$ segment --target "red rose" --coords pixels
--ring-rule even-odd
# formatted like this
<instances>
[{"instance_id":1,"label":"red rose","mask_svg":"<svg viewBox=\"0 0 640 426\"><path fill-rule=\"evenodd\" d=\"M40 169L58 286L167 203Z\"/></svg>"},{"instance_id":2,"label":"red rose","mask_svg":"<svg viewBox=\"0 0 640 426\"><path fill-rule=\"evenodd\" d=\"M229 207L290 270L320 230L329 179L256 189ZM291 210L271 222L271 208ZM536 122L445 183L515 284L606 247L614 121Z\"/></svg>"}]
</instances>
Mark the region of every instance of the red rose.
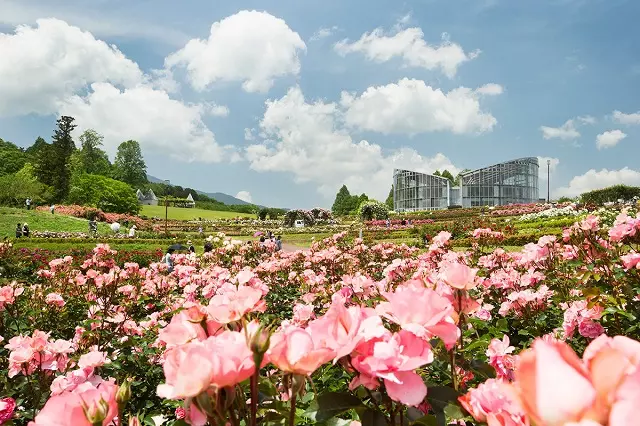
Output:
<instances>
[{"instance_id":1,"label":"red rose","mask_svg":"<svg viewBox=\"0 0 640 426\"><path fill-rule=\"evenodd\" d=\"M16 405L15 400L9 397L0 399L0 425L11 419L13 415Z\"/></svg>"}]
</instances>

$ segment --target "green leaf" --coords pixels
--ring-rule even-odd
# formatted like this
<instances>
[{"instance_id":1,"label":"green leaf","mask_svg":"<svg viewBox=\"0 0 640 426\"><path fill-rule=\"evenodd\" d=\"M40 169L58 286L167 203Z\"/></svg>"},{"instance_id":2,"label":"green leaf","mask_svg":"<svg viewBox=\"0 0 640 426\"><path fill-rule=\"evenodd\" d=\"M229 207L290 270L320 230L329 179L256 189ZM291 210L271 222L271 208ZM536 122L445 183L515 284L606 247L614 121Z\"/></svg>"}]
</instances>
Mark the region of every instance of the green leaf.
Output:
<instances>
[{"instance_id":1,"label":"green leaf","mask_svg":"<svg viewBox=\"0 0 640 426\"><path fill-rule=\"evenodd\" d=\"M438 424L436 417L432 415L427 415L422 417L411 423L411 425L420 425L433 426L437 426Z\"/></svg>"},{"instance_id":2,"label":"green leaf","mask_svg":"<svg viewBox=\"0 0 640 426\"><path fill-rule=\"evenodd\" d=\"M385 415L379 411L367 408L369 409L364 410L360 415L360 420L363 426L387 426L387 419Z\"/></svg>"},{"instance_id":3,"label":"green leaf","mask_svg":"<svg viewBox=\"0 0 640 426\"><path fill-rule=\"evenodd\" d=\"M324 422L348 410L358 408L363 406L362 402L356 397L348 393L326 393L318 396L306 412L305 416L317 422Z\"/></svg>"},{"instance_id":4,"label":"green leaf","mask_svg":"<svg viewBox=\"0 0 640 426\"><path fill-rule=\"evenodd\" d=\"M502 318L496 322L496 328L500 329L501 330L508 330L508 324L506 320L507 319Z\"/></svg>"},{"instance_id":5,"label":"green leaf","mask_svg":"<svg viewBox=\"0 0 640 426\"><path fill-rule=\"evenodd\" d=\"M457 400L460 395L457 391L450 387L444 386L438 386L434 387L428 388L427 398L434 411L439 412L443 412L446 407L449 403L457 403Z\"/></svg>"},{"instance_id":6,"label":"green leaf","mask_svg":"<svg viewBox=\"0 0 640 426\"><path fill-rule=\"evenodd\" d=\"M489 378L495 378L495 369L487 363L483 361L474 359L470 362L470 366L474 371L479 373Z\"/></svg>"},{"instance_id":7,"label":"green leaf","mask_svg":"<svg viewBox=\"0 0 640 426\"><path fill-rule=\"evenodd\" d=\"M411 422L416 421L423 417L424 413L418 409L414 407L408 407L406 413L406 418Z\"/></svg>"},{"instance_id":8,"label":"green leaf","mask_svg":"<svg viewBox=\"0 0 640 426\"><path fill-rule=\"evenodd\" d=\"M470 344L466 346L465 345L464 351L467 352L468 352L479 347L483 347L489 344L488 343L486 340L476 340Z\"/></svg>"},{"instance_id":9,"label":"green leaf","mask_svg":"<svg viewBox=\"0 0 640 426\"><path fill-rule=\"evenodd\" d=\"M465 416L462 412L459 406L450 403L445 407L444 412L447 417L458 420L464 418Z\"/></svg>"}]
</instances>

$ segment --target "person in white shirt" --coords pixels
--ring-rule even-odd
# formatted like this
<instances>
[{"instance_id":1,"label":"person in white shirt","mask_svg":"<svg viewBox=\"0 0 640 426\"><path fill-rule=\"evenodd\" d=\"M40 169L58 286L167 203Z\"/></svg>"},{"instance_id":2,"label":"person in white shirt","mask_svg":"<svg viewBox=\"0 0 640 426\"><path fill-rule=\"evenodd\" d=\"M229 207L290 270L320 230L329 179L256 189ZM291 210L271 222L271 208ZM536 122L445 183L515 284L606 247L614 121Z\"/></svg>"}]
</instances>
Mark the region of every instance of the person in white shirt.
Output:
<instances>
[{"instance_id":1,"label":"person in white shirt","mask_svg":"<svg viewBox=\"0 0 640 426\"><path fill-rule=\"evenodd\" d=\"M168 268L168 272L172 272L174 268L174 264L173 261L172 256L174 252L174 249L168 249L167 252L163 258L163 262L167 264Z\"/></svg>"},{"instance_id":2,"label":"person in white shirt","mask_svg":"<svg viewBox=\"0 0 640 426\"><path fill-rule=\"evenodd\" d=\"M135 237L136 229L136 225L134 225L130 228L128 236L131 238L133 238Z\"/></svg>"}]
</instances>

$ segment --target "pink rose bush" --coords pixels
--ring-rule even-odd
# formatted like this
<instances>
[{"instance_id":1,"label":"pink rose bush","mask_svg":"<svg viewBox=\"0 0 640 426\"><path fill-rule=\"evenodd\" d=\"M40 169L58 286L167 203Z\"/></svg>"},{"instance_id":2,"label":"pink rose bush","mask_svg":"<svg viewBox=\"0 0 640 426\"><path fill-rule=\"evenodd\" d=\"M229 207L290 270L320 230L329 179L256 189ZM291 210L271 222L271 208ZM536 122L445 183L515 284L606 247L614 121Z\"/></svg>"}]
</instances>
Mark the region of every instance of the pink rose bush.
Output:
<instances>
[{"instance_id":1,"label":"pink rose bush","mask_svg":"<svg viewBox=\"0 0 640 426\"><path fill-rule=\"evenodd\" d=\"M387 424L596 425L635 425L635 403L640 401L640 343L635 340L640 304L640 275L636 219L621 214L611 227L604 227L596 216L589 216L564 230L562 238L547 235L517 251L488 250L487 242L501 240L495 232L482 228L473 233L480 243L464 253L451 250L451 234L444 231L432 238L428 250L387 243L369 245L344 233L314 243L310 249L289 253L226 239L204 256L175 256L172 273L160 262L147 266L115 262L116 251L99 244L84 261L69 256L53 260L27 280L0 280L0 423L10 420L22 425L147 425L160 415L167 424L219 425L296 424L368 424L373 418ZM0 252L0 262L10 258L13 247Z\"/></svg>"}]
</instances>

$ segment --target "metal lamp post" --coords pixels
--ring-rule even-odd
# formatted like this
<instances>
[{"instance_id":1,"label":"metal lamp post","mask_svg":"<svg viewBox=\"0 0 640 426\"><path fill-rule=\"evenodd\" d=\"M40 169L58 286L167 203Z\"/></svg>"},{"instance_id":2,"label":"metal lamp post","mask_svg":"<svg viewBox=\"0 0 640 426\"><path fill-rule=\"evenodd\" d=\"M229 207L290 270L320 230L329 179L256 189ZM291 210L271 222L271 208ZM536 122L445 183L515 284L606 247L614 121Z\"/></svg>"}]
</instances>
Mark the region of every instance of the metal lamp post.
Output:
<instances>
[{"instance_id":1,"label":"metal lamp post","mask_svg":"<svg viewBox=\"0 0 640 426\"><path fill-rule=\"evenodd\" d=\"M550 167L551 161L549 158L547 161L547 170L548 174L547 185L547 203L550 203Z\"/></svg>"}]
</instances>

